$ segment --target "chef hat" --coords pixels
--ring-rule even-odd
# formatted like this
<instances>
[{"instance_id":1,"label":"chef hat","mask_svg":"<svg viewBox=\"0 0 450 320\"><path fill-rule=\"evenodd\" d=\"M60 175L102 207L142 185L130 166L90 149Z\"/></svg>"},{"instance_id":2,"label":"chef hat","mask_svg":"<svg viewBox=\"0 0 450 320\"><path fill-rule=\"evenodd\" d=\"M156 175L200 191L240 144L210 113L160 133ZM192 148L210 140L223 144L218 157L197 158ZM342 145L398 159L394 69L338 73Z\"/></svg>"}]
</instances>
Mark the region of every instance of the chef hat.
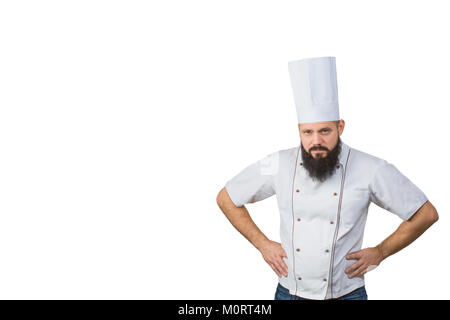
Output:
<instances>
[{"instance_id":1,"label":"chef hat","mask_svg":"<svg viewBox=\"0 0 450 320\"><path fill-rule=\"evenodd\" d=\"M318 57L292 61L288 62L288 66L294 97L297 113L298 123L305 123L331 121L335 121L340 120L339 113L337 82L335 57Z\"/></svg>"}]
</instances>

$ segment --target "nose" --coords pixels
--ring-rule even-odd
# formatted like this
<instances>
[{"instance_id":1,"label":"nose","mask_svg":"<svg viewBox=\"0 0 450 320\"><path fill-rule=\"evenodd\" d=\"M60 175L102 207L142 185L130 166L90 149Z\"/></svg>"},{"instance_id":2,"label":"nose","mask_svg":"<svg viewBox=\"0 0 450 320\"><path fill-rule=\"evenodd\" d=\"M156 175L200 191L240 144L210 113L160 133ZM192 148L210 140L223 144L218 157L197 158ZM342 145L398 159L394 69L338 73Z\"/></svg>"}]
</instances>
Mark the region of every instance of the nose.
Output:
<instances>
[{"instance_id":1,"label":"nose","mask_svg":"<svg viewBox=\"0 0 450 320\"><path fill-rule=\"evenodd\" d=\"M316 132L313 134L312 141L311 141L314 146L323 145L323 141L324 142L322 138L319 134L319 133Z\"/></svg>"}]
</instances>

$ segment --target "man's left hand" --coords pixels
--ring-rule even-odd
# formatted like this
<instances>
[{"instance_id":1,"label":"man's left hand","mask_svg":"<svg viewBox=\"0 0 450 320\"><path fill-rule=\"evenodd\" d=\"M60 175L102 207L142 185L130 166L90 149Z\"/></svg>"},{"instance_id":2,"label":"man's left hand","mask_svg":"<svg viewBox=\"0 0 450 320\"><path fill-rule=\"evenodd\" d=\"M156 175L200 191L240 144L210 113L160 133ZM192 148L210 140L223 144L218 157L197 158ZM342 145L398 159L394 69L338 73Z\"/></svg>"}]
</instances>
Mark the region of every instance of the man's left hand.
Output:
<instances>
[{"instance_id":1,"label":"man's left hand","mask_svg":"<svg viewBox=\"0 0 450 320\"><path fill-rule=\"evenodd\" d=\"M348 267L345 271L346 274L348 274L348 278L352 278L358 276L362 276L367 272L373 269L380 264L383 259L382 257L382 253L380 249L376 247L370 247L372 248L367 248L356 252L350 253L346 256L347 260L358 260Z\"/></svg>"}]
</instances>

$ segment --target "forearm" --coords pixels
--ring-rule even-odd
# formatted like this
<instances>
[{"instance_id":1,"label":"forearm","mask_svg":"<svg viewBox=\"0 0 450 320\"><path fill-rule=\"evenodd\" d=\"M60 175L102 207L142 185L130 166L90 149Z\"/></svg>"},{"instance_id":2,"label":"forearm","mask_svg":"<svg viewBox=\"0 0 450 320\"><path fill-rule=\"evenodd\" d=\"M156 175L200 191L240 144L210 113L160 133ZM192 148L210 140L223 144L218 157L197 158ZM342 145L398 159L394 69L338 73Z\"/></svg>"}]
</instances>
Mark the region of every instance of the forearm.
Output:
<instances>
[{"instance_id":1,"label":"forearm","mask_svg":"<svg viewBox=\"0 0 450 320\"><path fill-rule=\"evenodd\" d=\"M256 225L250 216L248 211L245 206L240 207L236 207L229 197L229 196L224 187L220 192L217 198L217 202L220 208L231 223L243 236L259 250L260 250L264 243L265 243L269 240Z\"/></svg>"},{"instance_id":2,"label":"forearm","mask_svg":"<svg viewBox=\"0 0 450 320\"><path fill-rule=\"evenodd\" d=\"M402 222L398 229L381 243L377 247L380 251L382 256L382 260L392 255L406 247L426 231L432 224L438 220L437 212L430 202L427 201L409 220Z\"/></svg>"}]
</instances>

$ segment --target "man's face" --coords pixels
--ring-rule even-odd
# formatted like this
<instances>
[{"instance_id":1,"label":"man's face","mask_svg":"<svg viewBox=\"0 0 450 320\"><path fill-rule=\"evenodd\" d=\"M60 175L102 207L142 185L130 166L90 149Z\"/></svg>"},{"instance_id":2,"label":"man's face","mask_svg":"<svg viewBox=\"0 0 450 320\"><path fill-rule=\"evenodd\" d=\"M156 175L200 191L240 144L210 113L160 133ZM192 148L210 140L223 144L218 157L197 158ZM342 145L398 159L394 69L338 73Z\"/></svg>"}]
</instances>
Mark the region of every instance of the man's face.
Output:
<instances>
[{"instance_id":1,"label":"man's face","mask_svg":"<svg viewBox=\"0 0 450 320\"><path fill-rule=\"evenodd\" d=\"M312 179L321 181L322 182L332 175L335 171L341 149L340 135L342 134L345 123L342 119L337 126L335 121L305 124L298 124L299 128L301 140L301 149L303 162L303 166L307 171Z\"/></svg>"},{"instance_id":2,"label":"man's face","mask_svg":"<svg viewBox=\"0 0 450 320\"><path fill-rule=\"evenodd\" d=\"M327 156L332 149L337 145L338 138L342 133L344 129L345 124L344 120L339 120L339 126L337 127L335 121L311 123L306 123L298 124L299 129L300 133L300 138L304 149L315 159L319 158L323 158Z\"/></svg>"}]
</instances>

